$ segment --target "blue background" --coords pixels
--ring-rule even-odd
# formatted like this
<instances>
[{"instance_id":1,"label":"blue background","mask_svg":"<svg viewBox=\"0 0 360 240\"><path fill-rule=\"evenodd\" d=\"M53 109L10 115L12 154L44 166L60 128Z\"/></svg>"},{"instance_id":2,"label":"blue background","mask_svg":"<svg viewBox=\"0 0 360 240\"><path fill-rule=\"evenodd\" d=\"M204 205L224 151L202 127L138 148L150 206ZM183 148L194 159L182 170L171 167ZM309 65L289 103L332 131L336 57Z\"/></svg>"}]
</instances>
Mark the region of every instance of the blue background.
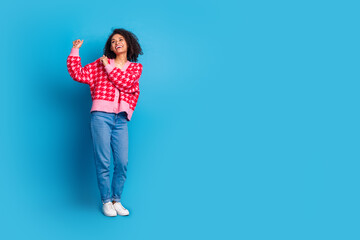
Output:
<instances>
[{"instance_id":1,"label":"blue background","mask_svg":"<svg viewBox=\"0 0 360 240\"><path fill-rule=\"evenodd\" d=\"M164 1L18 1L1 2L1 62L0 101L1 105L0 132L1 136L0 213L1 239L275 239L359 239L359 65L359 4L355 1L206 1L202 0ZM89 126L91 102L89 86L72 81L65 64L74 40L84 39L80 54L83 66L100 57L106 40L112 29L120 26L137 34L144 53L138 58L144 67L140 82L140 97L132 119L129 123L129 155L128 176L122 198L125 207L129 208L130 216L109 218L102 215L99 191L97 186Z\"/></svg>"}]
</instances>

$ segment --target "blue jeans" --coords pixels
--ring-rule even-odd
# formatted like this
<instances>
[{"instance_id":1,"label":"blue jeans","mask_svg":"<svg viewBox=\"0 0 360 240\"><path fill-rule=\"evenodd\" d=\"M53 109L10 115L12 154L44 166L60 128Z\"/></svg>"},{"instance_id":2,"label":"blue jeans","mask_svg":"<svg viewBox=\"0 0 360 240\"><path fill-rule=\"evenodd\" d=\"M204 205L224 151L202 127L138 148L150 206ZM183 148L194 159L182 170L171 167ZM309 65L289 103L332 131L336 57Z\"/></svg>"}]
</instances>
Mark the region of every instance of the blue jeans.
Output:
<instances>
[{"instance_id":1,"label":"blue jeans","mask_svg":"<svg viewBox=\"0 0 360 240\"><path fill-rule=\"evenodd\" d=\"M126 178L128 158L128 129L127 125L126 112L114 113L110 113L99 111L91 111L91 120L90 124L93 143L94 155L98 185L100 192L102 203L110 202L111 200L120 202L120 200ZM111 151L112 149L114 164L114 169L111 187L112 193L112 197L110 191L110 175L109 175L111 156Z\"/></svg>"}]
</instances>

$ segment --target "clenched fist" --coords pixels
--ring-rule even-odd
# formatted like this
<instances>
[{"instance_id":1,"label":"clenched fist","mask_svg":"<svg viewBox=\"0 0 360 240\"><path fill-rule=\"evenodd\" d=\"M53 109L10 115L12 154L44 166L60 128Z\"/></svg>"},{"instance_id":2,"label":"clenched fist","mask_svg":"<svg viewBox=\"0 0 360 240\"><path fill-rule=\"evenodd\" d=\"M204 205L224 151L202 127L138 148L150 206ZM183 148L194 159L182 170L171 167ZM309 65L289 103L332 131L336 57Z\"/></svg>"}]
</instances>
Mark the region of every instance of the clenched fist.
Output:
<instances>
[{"instance_id":1,"label":"clenched fist","mask_svg":"<svg viewBox=\"0 0 360 240\"><path fill-rule=\"evenodd\" d=\"M73 47L76 48L80 48L82 45L84 40L76 39L78 40L73 41Z\"/></svg>"},{"instance_id":2,"label":"clenched fist","mask_svg":"<svg viewBox=\"0 0 360 240\"><path fill-rule=\"evenodd\" d=\"M109 63L108 64L108 59L104 54L101 58L100 56L100 62L102 62L104 66L108 65Z\"/></svg>"}]
</instances>

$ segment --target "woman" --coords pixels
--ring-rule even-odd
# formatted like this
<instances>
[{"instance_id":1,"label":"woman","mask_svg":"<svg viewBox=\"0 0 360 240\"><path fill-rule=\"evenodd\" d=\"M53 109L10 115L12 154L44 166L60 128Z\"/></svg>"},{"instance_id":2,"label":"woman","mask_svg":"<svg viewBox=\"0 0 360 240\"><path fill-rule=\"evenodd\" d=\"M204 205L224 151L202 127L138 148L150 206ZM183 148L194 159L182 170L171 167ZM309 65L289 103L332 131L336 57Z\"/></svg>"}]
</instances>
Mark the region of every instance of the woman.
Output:
<instances>
[{"instance_id":1,"label":"woman","mask_svg":"<svg viewBox=\"0 0 360 240\"><path fill-rule=\"evenodd\" d=\"M120 201L126 177L128 158L128 133L127 122L130 121L140 93L139 86L139 81L142 71L142 64L137 62L138 55L143 53L136 36L132 33L124 29L120 28L114 30L108 38L104 48L104 55L95 61L82 67L79 55L79 48L83 45L83 40L75 40L70 54L67 59L67 67L71 77L76 81L90 85L92 101L91 116L91 134L93 142L94 154L98 185L103 206L103 212L105 216L129 215L129 211L122 205ZM114 164L114 170L112 182L110 188L110 182L109 171L111 150L113 154Z\"/></svg>"}]
</instances>

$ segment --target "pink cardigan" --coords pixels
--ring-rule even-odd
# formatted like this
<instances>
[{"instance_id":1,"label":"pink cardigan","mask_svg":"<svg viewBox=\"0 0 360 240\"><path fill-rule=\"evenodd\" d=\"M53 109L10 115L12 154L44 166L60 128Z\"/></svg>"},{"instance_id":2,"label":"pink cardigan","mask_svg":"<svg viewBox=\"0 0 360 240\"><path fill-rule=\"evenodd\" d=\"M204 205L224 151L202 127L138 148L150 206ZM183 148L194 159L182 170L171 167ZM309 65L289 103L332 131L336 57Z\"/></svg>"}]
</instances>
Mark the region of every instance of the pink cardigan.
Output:
<instances>
[{"instance_id":1,"label":"pink cardigan","mask_svg":"<svg viewBox=\"0 0 360 240\"><path fill-rule=\"evenodd\" d=\"M127 113L127 120L130 121L137 103L140 92L139 87L139 81L142 71L142 64L128 61L125 64L122 69L115 67L114 59L109 59L109 63L105 68L99 59L82 67L78 48L72 48L71 52L67 59L67 66L70 76L77 82L88 84L90 88L92 100L92 106L90 112L95 111L102 111L110 113L118 113L124 111Z\"/></svg>"}]
</instances>

